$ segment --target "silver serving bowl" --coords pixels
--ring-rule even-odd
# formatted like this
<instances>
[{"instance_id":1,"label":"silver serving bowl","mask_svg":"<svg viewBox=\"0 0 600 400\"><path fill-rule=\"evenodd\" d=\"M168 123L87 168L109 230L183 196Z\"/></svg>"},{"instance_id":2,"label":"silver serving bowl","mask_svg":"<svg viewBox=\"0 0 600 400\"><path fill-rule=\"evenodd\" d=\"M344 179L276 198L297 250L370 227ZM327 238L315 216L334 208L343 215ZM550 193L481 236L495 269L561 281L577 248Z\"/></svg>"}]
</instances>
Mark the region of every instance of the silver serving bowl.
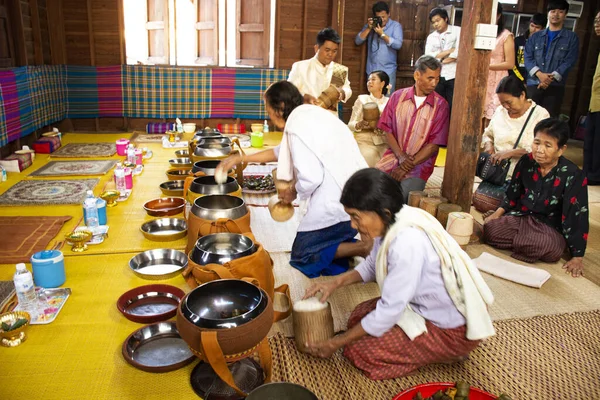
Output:
<instances>
[{"instance_id":1,"label":"silver serving bowl","mask_svg":"<svg viewBox=\"0 0 600 400\"><path fill-rule=\"evenodd\" d=\"M191 212L198 217L207 220L214 221L222 218L235 220L245 216L248 212L247 206L242 198L236 196L226 195L207 195L195 199L191 209Z\"/></svg>"},{"instance_id":2,"label":"silver serving bowl","mask_svg":"<svg viewBox=\"0 0 600 400\"><path fill-rule=\"evenodd\" d=\"M226 182L222 184L217 184L213 176L202 176L194 178L190 186L189 191L198 194L206 195L219 194L224 194L236 192L239 188L239 185L235 179L229 176L227 178Z\"/></svg>"},{"instance_id":3,"label":"silver serving bowl","mask_svg":"<svg viewBox=\"0 0 600 400\"><path fill-rule=\"evenodd\" d=\"M192 173L201 172L209 176L214 176L216 168L219 164L221 160L202 160L200 161L196 161L193 165L192 169ZM229 174L233 171L231 170L227 173Z\"/></svg>"},{"instance_id":4,"label":"silver serving bowl","mask_svg":"<svg viewBox=\"0 0 600 400\"><path fill-rule=\"evenodd\" d=\"M231 139L228 137L222 136L218 136L220 137L212 137L200 138L198 141L197 146L204 147L211 144L224 144L231 145Z\"/></svg>"},{"instance_id":5,"label":"silver serving bowl","mask_svg":"<svg viewBox=\"0 0 600 400\"><path fill-rule=\"evenodd\" d=\"M183 195L184 184L185 180L170 180L172 181L167 181L160 184L159 186L163 194L169 196L173 196L182 197Z\"/></svg>"},{"instance_id":6,"label":"silver serving bowl","mask_svg":"<svg viewBox=\"0 0 600 400\"><path fill-rule=\"evenodd\" d=\"M220 135L222 134L219 129L215 128L205 127L205 128L197 132L196 131L196 135L203 136L209 136Z\"/></svg>"},{"instance_id":7,"label":"silver serving bowl","mask_svg":"<svg viewBox=\"0 0 600 400\"><path fill-rule=\"evenodd\" d=\"M147 239L160 242L173 241L184 237L187 233L187 224L185 219L171 218L160 218L145 223L139 228Z\"/></svg>"},{"instance_id":8,"label":"silver serving bowl","mask_svg":"<svg viewBox=\"0 0 600 400\"><path fill-rule=\"evenodd\" d=\"M192 290L182 301L181 310L184 317L198 327L212 329L224 329L235 328L248 322L260 315L265 309L268 304L268 297L263 290L252 284L242 280L232 279L221 279L205 283Z\"/></svg>"},{"instance_id":9,"label":"silver serving bowl","mask_svg":"<svg viewBox=\"0 0 600 400\"><path fill-rule=\"evenodd\" d=\"M216 233L201 237L196 242L195 246L192 250L190 256L192 260L198 264L203 265L214 263L217 264L224 264L232 260L247 256L253 254L257 249L253 242L249 237L235 233Z\"/></svg>"},{"instance_id":10,"label":"silver serving bowl","mask_svg":"<svg viewBox=\"0 0 600 400\"><path fill-rule=\"evenodd\" d=\"M129 268L139 277L152 280L167 279L176 276L187 267L188 261L187 255L183 252L171 249L153 249L138 254L129 260Z\"/></svg>"},{"instance_id":11,"label":"silver serving bowl","mask_svg":"<svg viewBox=\"0 0 600 400\"><path fill-rule=\"evenodd\" d=\"M186 157L184 159L183 157L181 158L170 159L169 162L172 167L191 167L192 165L192 161L191 159Z\"/></svg>"},{"instance_id":12,"label":"silver serving bowl","mask_svg":"<svg viewBox=\"0 0 600 400\"><path fill-rule=\"evenodd\" d=\"M180 149L182 150L176 150L175 153L176 157L180 158L189 157L189 153L188 150Z\"/></svg>"},{"instance_id":13,"label":"silver serving bowl","mask_svg":"<svg viewBox=\"0 0 600 400\"><path fill-rule=\"evenodd\" d=\"M194 151L194 156L205 157L222 157L226 156L230 154L232 150L231 144L213 143L207 143L202 146L197 146Z\"/></svg>"}]
</instances>

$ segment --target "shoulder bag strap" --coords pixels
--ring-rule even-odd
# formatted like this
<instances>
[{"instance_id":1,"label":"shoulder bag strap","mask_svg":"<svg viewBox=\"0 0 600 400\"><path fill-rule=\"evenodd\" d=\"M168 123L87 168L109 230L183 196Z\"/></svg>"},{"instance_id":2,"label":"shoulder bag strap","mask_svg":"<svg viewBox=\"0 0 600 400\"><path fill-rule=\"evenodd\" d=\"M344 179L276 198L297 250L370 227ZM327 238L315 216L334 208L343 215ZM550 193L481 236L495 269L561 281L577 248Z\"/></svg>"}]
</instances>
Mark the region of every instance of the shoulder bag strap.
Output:
<instances>
[{"instance_id":1,"label":"shoulder bag strap","mask_svg":"<svg viewBox=\"0 0 600 400\"><path fill-rule=\"evenodd\" d=\"M513 150L516 149L524 131L526 128L529 121L537 106L537 105L533 107L528 116L523 126L516 142L515 143L514 147L513 145Z\"/></svg>"}]
</instances>

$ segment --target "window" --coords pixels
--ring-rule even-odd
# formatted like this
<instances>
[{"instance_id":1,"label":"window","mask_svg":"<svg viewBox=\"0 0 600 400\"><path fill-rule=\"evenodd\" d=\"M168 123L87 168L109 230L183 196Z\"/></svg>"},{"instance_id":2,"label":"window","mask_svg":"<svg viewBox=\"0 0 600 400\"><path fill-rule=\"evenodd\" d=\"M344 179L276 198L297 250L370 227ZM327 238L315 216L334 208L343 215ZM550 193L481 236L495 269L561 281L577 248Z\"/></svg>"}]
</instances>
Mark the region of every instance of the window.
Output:
<instances>
[{"instance_id":1,"label":"window","mask_svg":"<svg viewBox=\"0 0 600 400\"><path fill-rule=\"evenodd\" d=\"M124 0L125 33L127 64L141 64L215 66L274 67L274 31L276 0Z\"/></svg>"}]
</instances>

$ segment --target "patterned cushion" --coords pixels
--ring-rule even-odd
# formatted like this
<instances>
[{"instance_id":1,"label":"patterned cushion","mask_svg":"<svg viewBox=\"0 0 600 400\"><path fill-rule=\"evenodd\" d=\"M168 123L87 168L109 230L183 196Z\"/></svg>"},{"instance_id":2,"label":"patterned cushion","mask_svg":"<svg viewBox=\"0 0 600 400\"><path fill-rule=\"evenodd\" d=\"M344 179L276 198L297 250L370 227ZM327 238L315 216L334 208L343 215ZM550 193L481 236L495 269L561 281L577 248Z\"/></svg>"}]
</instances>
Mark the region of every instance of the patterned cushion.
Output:
<instances>
[{"instance_id":1,"label":"patterned cushion","mask_svg":"<svg viewBox=\"0 0 600 400\"><path fill-rule=\"evenodd\" d=\"M233 134L246 133L246 128L244 124L217 124L217 129L218 129L224 134Z\"/></svg>"},{"instance_id":2,"label":"patterned cushion","mask_svg":"<svg viewBox=\"0 0 600 400\"><path fill-rule=\"evenodd\" d=\"M44 154L49 154L53 152L61 146L61 141L59 137L55 136L51 137L43 137L39 139L33 143L33 148L37 153Z\"/></svg>"}]
</instances>

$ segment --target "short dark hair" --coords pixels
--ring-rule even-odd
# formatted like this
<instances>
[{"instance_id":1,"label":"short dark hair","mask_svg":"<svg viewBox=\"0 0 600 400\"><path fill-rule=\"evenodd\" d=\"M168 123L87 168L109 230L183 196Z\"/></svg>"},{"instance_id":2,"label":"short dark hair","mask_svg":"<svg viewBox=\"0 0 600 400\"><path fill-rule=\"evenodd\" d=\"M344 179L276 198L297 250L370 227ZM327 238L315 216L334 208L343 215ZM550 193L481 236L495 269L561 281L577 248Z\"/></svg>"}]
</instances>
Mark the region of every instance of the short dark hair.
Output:
<instances>
[{"instance_id":1,"label":"short dark hair","mask_svg":"<svg viewBox=\"0 0 600 400\"><path fill-rule=\"evenodd\" d=\"M382 90L382 95L386 95L388 91L388 86L390 82L390 78L388 74L385 72L381 70L377 70L370 73L372 74L376 74L383 83L384 81L384 86Z\"/></svg>"},{"instance_id":2,"label":"short dark hair","mask_svg":"<svg viewBox=\"0 0 600 400\"><path fill-rule=\"evenodd\" d=\"M530 23L532 23L539 26L546 27L548 21L547 19L547 15L542 13L536 13L530 18Z\"/></svg>"},{"instance_id":3,"label":"short dark hair","mask_svg":"<svg viewBox=\"0 0 600 400\"><path fill-rule=\"evenodd\" d=\"M387 174L375 168L366 168L356 172L349 178L344 186L340 200L341 204L348 208L352 208L362 211L368 211L375 212L383 221L386 228L395 222L395 214L403 207L404 203L402 191L400 183Z\"/></svg>"},{"instance_id":4,"label":"short dark hair","mask_svg":"<svg viewBox=\"0 0 600 400\"><path fill-rule=\"evenodd\" d=\"M416 61L414 66L414 70L423 73L428 69L435 71L442 68L441 62L436 58L432 56L428 55L423 55Z\"/></svg>"},{"instance_id":5,"label":"short dark hair","mask_svg":"<svg viewBox=\"0 0 600 400\"><path fill-rule=\"evenodd\" d=\"M548 4L547 8L547 12L557 9L561 10L565 10L565 12L568 12L570 4L565 0L551 0Z\"/></svg>"},{"instance_id":6,"label":"short dark hair","mask_svg":"<svg viewBox=\"0 0 600 400\"><path fill-rule=\"evenodd\" d=\"M431 10L429 14L429 20L431 21L434 16L439 16L447 22L449 21L449 17L447 11L443 8L439 8L439 7Z\"/></svg>"},{"instance_id":7,"label":"short dark hair","mask_svg":"<svg viewBox=\"0 0 600 400\"><path fill-rule=\"evenodd\" d=\"M497 16L499 15L500 17L497 22L497 36L501 36L500 35L504 30L504 23L503 8L501 4L502 3L498 3L497 8Z\"/></svg>"},{"instance_id":8,"label":"short dark hair","mask_svg":"<svg viewBox=\"0 0 600 400\"><path fill-rule=\"evenodd\" d=\"M284 80L271 84L264 94L264 98L271 108L277 112L281 113L283 119L286 121L293 110L304 103L304 99L294 84Z\"/></svg>"},{"instance_id":9,"label":"short dark hair","mask_svg":"<svg viewBox=\"0 0 600 400\"><path fill-rule=\"evenodd\" d=\"M527 90L525 84L522 80L518 78L514 75L510 75L501 79L496 89L496 94L504 93L505 94L509 94L514 97L520 97L524 92L527 99Z\"/></svg>"},{"instance_id":10,"label":"short dark hair","mask_svg":"<svg viewBox=\"0 0 600 400\"><path fill-rule=\"evenodd\" d=\"M339 45L341 43L341 39L339 35L333 28L329 27L323 29L317 34L316 43L320 48L325 42L326 41L330 41Z\"/></svg>"},{"instance_id":11,"label":"short dark hair","mask_svg":"<svg viewBox=\"0 0 600 400\"><path fill-rule=\"evenodd\" d=\"M382 1L378 1L380 2L377 2L373 5L372 10L373 15L374 15L378 12L384 11L388 13L389 15L389 6L386 2Z\"/></svg>"},{"instance_id":12,"label":"short dark hair","mask_svg":"<svg viewBox=\"0 0 600 400\"><path fill-rule=\"evenodd\" d=\"M537 123L534 129L534 137L541 132L546 134L556 139L558 144L558 147L561 148L566 144L570 136L570 130L568 124L564 121L560 120L556 118L547 118Z\"/></svg>"}]
</instances>

